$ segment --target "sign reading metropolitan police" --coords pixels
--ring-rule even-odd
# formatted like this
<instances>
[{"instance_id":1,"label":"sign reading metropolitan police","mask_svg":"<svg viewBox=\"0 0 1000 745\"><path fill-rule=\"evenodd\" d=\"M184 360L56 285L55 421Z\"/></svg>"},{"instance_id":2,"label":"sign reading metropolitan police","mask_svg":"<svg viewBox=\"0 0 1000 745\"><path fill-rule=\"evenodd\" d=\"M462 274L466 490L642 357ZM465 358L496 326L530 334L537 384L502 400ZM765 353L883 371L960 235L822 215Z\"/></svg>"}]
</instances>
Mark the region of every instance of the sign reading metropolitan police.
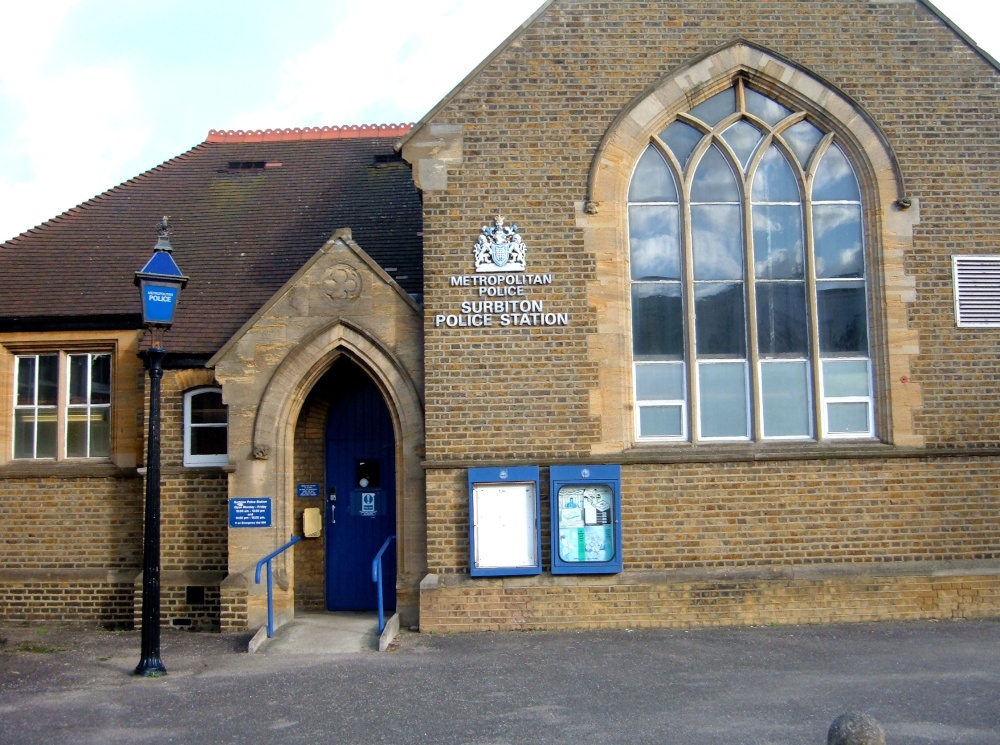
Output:
<instances>
[{"instance_id":1,"label":"sign reading metropolitan police","mask_svg":"<svg viewBox=\"0 0 1000 745\"><path fill-rule=\"evenodd\" d=\"M231 498L229 502L229 527L235 528L258 527L271 527L272 519L271 498Z\"/></svg>"},{"instance_id":2,"label":"sign reading metropolitan police","mask_svg":"<svg viewBox=\"0 0 1000 745\"><path fill-rule=\"evenodd\" d=\"M527 290L536 287L553 285L553 274L532 274L526 272L527 258L527 246L518 232L518 225L505 225L503 216L497 215L492 226L485 225L473 248L475 275L451 275L450 286L474 288L479 299L462 301L456 313L443 313L434 315L434 326L448 328L542 326L569 326L569 313L548 311L543 300L529 299Z\"/></svg>"}]
</instances>

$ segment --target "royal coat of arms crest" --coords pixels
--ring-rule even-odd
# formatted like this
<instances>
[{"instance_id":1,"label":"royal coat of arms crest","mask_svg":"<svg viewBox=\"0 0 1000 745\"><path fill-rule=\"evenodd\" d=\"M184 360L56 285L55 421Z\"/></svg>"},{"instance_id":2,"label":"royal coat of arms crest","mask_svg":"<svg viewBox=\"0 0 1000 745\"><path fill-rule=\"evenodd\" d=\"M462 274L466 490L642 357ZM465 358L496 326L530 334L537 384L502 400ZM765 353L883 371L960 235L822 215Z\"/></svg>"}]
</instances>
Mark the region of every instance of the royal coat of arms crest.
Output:
<instances>
[{"instance_id":1,"label":"royal coat of arms crest","mask_svg":"<svg viewBox=\"0 0 1000 745\"><path fill-rule=\"evenodd\" d=\"M517 225L505 226L503 216L496 215L493 226L483 226L482 231L474 247L475 272L511 272L526 271L526 245L519 234Z\"/></svg>"}]
</instances>

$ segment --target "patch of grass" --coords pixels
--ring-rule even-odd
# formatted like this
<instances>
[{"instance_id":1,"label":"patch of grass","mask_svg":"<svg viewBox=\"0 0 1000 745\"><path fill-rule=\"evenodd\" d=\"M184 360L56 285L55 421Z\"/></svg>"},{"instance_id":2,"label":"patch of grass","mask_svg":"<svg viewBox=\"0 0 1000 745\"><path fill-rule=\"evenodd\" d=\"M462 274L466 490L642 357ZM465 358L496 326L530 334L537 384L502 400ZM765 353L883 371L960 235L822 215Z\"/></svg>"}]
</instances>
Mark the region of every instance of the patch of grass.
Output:
<instances>
[{"instance_id":1,"label":"patch of grass","mask_svg":"<svg viewBox=\"0 0 1000 745\"><path fill-rule=\"evenodd\" d=\"M53 645L31 642L23 642L17 646L18 651L37 654L52 654L65 651L64 649Z\"/></svg>"}]
</instances>

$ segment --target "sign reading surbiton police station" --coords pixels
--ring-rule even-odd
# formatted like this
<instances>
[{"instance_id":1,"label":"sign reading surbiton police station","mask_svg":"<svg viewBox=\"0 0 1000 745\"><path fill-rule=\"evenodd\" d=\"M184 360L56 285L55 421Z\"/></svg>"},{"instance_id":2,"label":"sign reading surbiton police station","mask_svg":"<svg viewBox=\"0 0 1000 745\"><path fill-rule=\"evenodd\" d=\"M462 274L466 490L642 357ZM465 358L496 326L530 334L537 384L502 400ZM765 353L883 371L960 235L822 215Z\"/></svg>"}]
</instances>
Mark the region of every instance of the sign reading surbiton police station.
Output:
<instances>
[{"instance_id":1,"label":"sign reading surbiton police station","mask_svg":"<svg viewBox=\"0 0 1000 745\"><path fill-rule=\"evenodd\" d=\"M552 326L569 326L570 314L549 310L543 300L528 298L526 290L533 287L553 285L553 274L533 274L525 272L527 247L519 234L517 225L505 226L503 216L496 216L493 226L484 226L473 250L476 275L451 275L449 283L451 287L467 287L475 290L478 298L462 301L455 313L434 314L434 327L441 328Z\"/></svg>"}]
</instances>

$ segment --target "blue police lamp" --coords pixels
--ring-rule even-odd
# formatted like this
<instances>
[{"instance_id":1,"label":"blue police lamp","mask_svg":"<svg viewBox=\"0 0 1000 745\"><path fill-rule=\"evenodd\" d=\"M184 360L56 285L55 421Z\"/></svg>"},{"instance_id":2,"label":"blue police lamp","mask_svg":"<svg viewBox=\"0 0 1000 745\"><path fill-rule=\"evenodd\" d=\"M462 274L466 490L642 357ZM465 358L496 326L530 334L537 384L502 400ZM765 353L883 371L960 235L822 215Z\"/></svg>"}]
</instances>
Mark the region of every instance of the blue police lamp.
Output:
<instances>
[{"instance_id":1,"label":"blue police lamp","mask_svg":"<svg viewBox=\"0 0 1000 745\"><path fill-rule=\"evenodd\" d=\"M186 284L189 278L182 274L173 258L167 216L158 228L158 239L152 255L144 267L135 274L135 284L141 288L143 324L151 329L168 329L173 322L181 290ZM153 346L160 346L159 342L154 335Z\"/></svg>"}]
</instances>

